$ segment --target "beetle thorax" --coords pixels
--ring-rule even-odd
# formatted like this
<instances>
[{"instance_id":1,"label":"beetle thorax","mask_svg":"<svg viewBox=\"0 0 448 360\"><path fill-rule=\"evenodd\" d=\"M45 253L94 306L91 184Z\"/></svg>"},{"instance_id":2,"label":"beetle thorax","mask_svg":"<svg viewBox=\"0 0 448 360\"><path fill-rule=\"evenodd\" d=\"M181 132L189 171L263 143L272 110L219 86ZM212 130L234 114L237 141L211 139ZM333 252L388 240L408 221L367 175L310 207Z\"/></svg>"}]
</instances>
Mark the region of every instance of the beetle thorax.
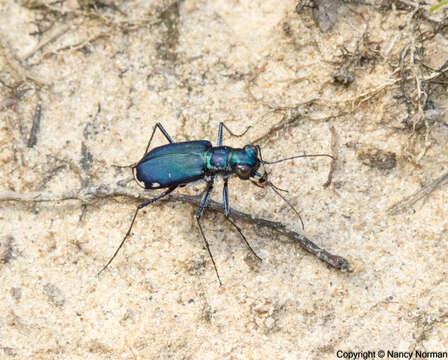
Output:
<instances>
[{"instance_id":1,"label":"beetle thorax","mask_svg":"<svg viewBox=\"0 0 448 360\"><path fill-rule=\"evenodd\" d=\"M207 171L214 174L225 174L229 173L233 170L230 165L230 160L233 150L232 148L225 146L220 147L214 147L209 150L207 154Z\"/></svg>"},{"instance_id":2,"label":"beetle thorax","mask_svg":"<svg viewBox=\"0 0 448 360\"><path fill-rule=\"evenodd\" d=\"M207 153L207 160L206 162L207 172L212 175L230 175L235 174L242 179L248 179L258 167L260 162L259 161L256 152L252 146L246 146L243 148L233 148L225 146L220 147L212 147Z\"/></svg>"}]
</instances>

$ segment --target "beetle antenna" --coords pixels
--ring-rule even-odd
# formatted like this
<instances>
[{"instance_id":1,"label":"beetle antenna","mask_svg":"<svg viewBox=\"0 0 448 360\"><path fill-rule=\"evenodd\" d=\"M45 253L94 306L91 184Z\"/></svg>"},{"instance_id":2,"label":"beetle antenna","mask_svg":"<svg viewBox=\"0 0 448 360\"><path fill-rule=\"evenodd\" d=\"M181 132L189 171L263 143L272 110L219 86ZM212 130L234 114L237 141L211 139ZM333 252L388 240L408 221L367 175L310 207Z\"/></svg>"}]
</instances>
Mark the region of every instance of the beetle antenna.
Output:
<instances>
[{"instance_id":1,"label":"beetle antenna","mask_svg":"<svg viewBox=\"0 0 448 360\"><path fill-rule=\"evenodd\" d=\"M281 191L286 193L290 192L288 190L280 188L275 185L271 182L268 182L270 186L274 188L276 190Z\"/></svg>"},{"instance_id":2,"label":"beetle antenna","mask_svg":"<svg viewBox=\"0 0 448 360\"><path fill-rule=\"evenodd\" d=\"M287 199L281 194L279 190L283 191L287 191L286 190L280 189L273 184L271 183L273 182L268 181L267 183L274 192L293 210L298 217L301 223L303 231L304 229L304 224L300 214L295 208L289 201L288 199Z\"/></svg>"},{"instance_id":3,"label":"beetle antenna","mask_svg":"<svg viewBox=\"0 0 448 360\"><path fill-rule=\"evenodd\" d=\"M312 157L328 157L332 159L334 159L335 158L331 155L327 154L308 154L310 155L305 154L303 155L299 155L291 157L278 160L269 162L271 161L260 160L264 163L262 164L266 164L270 165L279 163L285 161L299 158Z\"/></svg>"},{"instance_id":4,"label":"beetle antenna","mask_svg":"<svg viewBox=\"0 0 448 360\"><path fill-rule=\"evenodd\" d=\"M272 190L293 210L298 217L301 223L303 231L304 229L304 223L299 212L295 208L289 201L286 197L285 197L279 192L289 192L276 186L270 181L266 181L266 177L267 173L265 171L265 176L263 176L263 183L269 185ZM260 146L256 145L257 150L260 158L260 162L264 165L265 164L270 164L268 165L279 163L283 161L306 157L328 157L334 160L334 157L330 155L326 154L322 154L300 155L287 158L278 160L271 162L263 160ZM251 182L259 187L263 187L263 185L254 181Z\"/></svg>"}]
</instances>

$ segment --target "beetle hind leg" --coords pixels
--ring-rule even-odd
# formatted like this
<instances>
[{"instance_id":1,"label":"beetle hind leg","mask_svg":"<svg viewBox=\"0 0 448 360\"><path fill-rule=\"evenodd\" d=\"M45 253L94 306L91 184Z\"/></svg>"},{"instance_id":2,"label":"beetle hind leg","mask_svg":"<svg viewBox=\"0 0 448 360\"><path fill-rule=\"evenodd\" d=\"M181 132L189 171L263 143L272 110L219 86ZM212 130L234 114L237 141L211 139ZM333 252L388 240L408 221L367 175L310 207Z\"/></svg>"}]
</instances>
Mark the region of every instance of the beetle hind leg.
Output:
<instances>
[{"instance_id":1,"label":"beetle hind leg","mask_svg":"<svg viewBox=\"0 0 448 360\"><path fill-rule=\"evenodd\" d=\"M164 128L161 123L157 123L154 127L151 135L142 158L148 153L149 148L154 136L157 129L158 128L162 133L168 141L171 144L175 142L173 140ZM138 162L127 165L118 165L112 164L113 167L120 168L129 168L129 167L133 168L137 166L140 162L141 160L138 161Z\"/></svg>"},{"instance_id":2,"label":"beetle hind leg","mask_svg":"<svg viewBox=\"0 0 448 360\"><path fill-rule=\"evenodd\" d=\"M205 236L200 220L204 210L206 207L210 197L210 195L213 189L213 178L211 181L207 183L207 188L204 190L199 208L197 213L196 216L197 223L202 237L204 241L206 248L210 257L214 267L216 275L218 279L220 286L222 286L222 284L217 268L215 261L211 252L209 244Z\"/></svg>"},{"instance_id":3,"label":"beetle hind leg","mask_svg":"<svg viewBox=\"0 0 448 360\"><path fill-rule=\"evenodd\" d=\"M162 133L170 144L174 143L173 139L171 137L168 133L164 128L161 123L157 122L153 129L153 131L146 147L145 152L143 155L143 157L147 154L151 143L157 129L158 128Z\"/></svg>"},{"instance_id":4,"label":"beetle hind leg","mask_svg":"<svg viewBox=\"0 0 448 360\"><path fill-rule=\"evenodd\" d=\"M129 236L130 234L139 210L163 198L169 194L176 189L177 186L173 186L175 187L170 187L170 188L159 195L138 205L130 225L123 239L118 247L112 256L103 268L98 272L98 277L107 268L116 256L122 247Z\"/></svg>"}]
</instances>

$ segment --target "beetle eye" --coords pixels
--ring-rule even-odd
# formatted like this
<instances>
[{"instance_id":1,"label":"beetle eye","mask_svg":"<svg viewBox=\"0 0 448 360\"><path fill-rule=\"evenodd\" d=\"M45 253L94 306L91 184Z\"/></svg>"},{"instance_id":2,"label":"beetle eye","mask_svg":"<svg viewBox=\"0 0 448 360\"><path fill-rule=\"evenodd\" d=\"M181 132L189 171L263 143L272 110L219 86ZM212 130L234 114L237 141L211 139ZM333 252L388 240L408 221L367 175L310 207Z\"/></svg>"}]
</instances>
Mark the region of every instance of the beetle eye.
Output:
<instances>
[{"instance_id":1,"label":"beetle eye","mask_svg":"<svg viewBox=\"0 0 448 360\"><path fill-rule=\"evenodd\" d=\"M251 172L251 167L247 165L240 164L236 166L235 171L238 177L242 179L249 179Z\"/></svg>"}]
</instances>

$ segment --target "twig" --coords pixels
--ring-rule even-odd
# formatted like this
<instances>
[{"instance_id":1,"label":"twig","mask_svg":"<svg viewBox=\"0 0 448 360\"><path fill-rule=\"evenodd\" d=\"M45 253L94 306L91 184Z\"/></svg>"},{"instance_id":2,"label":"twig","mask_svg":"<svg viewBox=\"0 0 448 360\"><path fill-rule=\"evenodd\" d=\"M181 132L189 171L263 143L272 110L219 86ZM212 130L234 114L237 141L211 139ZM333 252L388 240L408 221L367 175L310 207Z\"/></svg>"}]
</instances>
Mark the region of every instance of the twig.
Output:
<instances>
[{"instance_id":1,"label":"twig","mask_svg":"<svg viewBox=\"0 0 448 360\"><path fill-rule=\"evenodd\" d=\"M108 37L111 35L105 32L99 32L98 34L90 36L90 37L86 39L75 44L69 45L64 46L58 49L51 53L57 54L61 54L63 52L61 51L69 50L74 51L80 49L84 47L90 43L97 40L98 39Z\"/></svg>"},{"instance_id":2,"label":"twig","mask_svg":"<svg viewBox=\"0 0 448 360\"><path fill-rule=\"evenodd\" d=\"M4 110L17 104L21 99L26 92L30 90L30 88L19 89L20 83L17 85L13 87L11 87L5 84L4 85L0 79L0 83L7 87L11 90L10 95L6 97L0 101L0 111Z\"/></svg>"},{"instance_id":3,"label":"twig","mask_svg":"<svg viewBox=\"0 0 448 360\"><path fill-rule=\"evenodd\" d=\"M388 213L394 215L399 213L415 204L418 201L423 198L428 196L438 188L448 182L448 172L447 172L427 185L422 188L422 189L400 201L388 209Z\"/></svg>"},{"instance_id":4,"label":"twig","mask_svg":"<svg viewBox=\"0 0 448 360\"><path fill-rule=\"evenodd\" d=\"M260 136L251 143L255 144L259 144L263 142L267 139L273 136L273 134L277 133L296 122L301 118L300 112L297 108L293 109L289 109L284 115L281 121L274 125L264 134Z\"/></svg>"},{"instance_id":5,"label":"twig","mask_svg":"<svg viewBox=\"0 0 448 360\"><path fill-rule=\"evenodd\" d=\"M334 126L330 126L330 131L332 136L331 139L331 149L332 153L331 154L333 157L330 165L330 169L327 180L323 187L326 188L331 184L336 165L337 156L336 152L337 138L336 132Z\"/></svg>"},{"instance_id":6,"label":"twig","mask_svg":"<svg viewBox=\"0 0 448 360\"><path fill-rule=\"evenodd\" d=\"M411 110L411 101L408 97L406 93L406 70L405 59L409 50L410 46L410 44L409 44L404 47L403 48L400 53L400 62L399 60L400 68L400 73L401 77L400 90L405 101L407 106L408 114Z\"/></svg>"},{"instance_id":7,"label":"twig","mask_svg":"<svg viewBox=\"0 0 448 360\"><path fill-rule=\"evenodd\" d=\"M11 95L6 97L0 101L0 111L17 104L18 102L18 98L15 96Z\"/></svg>"},{"instance_id":8,"label":"twig","mask_svg":"<svg viewBox=\"0 0 448 360\"><path fill-rule=\"evenodd\" d=\"M348 99L343 102L344 103L350 102L354 104L355 103L362 103L368 100L387 88L387 87L392 86L402 81L414 79L412 76L406 76L403 78L398 78L390 80L386 82L371 90L369 90L354 97ZM438 77L442 74L448 70L446 67L442 69L434 72L426 76L422 77L421 81L425 82L427 81L431 81ZM397 69L389 75L392 75L401 70Z\"/></svg>"},{"instance_id":9,"label":"twig","mask_svg":"<svg viewBox=\"0 0 448 360\"><path fill-rule=\"evenodd\" d=\"M31 148L36 145L37 141L37 135L39 131L40 127L41 115L41 106L42 105L38 104L35 111L33 118L32 124L32 128L30 134L27 145L28 148Z\"/></svg>"},{"instance_id":10,"label":"twig","mask_svg":"<svg viewBox=\"0 0 448 360\"><path fill-rule=\"evenodd\" d=\"M396 2L398 2L414 8L414 10L418 10L423 9L421 3L417 3L413 1L409 0L396 0ZM429 15L429 11L423 11L422 14L423 18L424 18L427 20L438 24L443 23L443 19L441 19L441 20Z\"/></svg>"},{"instance_id":11,"label":"twig","mask_svg":"<svg viewBox=\"0 0 448 360\"><path fill-rule=\"evenodd\" d=\"M326 122L332 119L339 118L347 115L350 112L340 112L332 115L321 117L312 117L308 115L302 115L302 112L299 108L299 106L308 103L304 103L299 105L295 108L278 107L278 109L274 109L271 111L285 111L284 115L281 121L275 124L267 131L262 135L257 138L250 143L255 144L259 144L264 142L271 137L280 132L287 129L293 128L299 125L299 120L308 120L319 123Z\"/></svg>"},{"instance_id":12,"label":"twig","mask_svg":"<svg viewBox=\"0 0 448 360\"><path fill-rule=\"evenodd\" d=\"M3 50L4 55L7 62L13 71L23 80L28 79L33 81L41 86L50 85L51 83L45 79L29 70L15 57L12 53L7 45L6 41L1 41L3 35L0 34L0 50Z\"/></svg>"},{"instance_id":13,"label":"twig","mask_svg":"<svg viewBox=\"0 0 448 360\"><path fill-rule=\"evenodd\" d=\"M100 185L77 189L58 194L39 192L33 192L21 194L16 192L10 192L0 193L0 201L41 202L49 202L65 200L80 200L84 202L104 198L119 196L123 196L142 200L146 200L151 197L147 191L127 188L116 184L100 184ZM234 209L231 209L232 216L236 219L252 224L272 229L286 236L299 243L302 248L330 266L341 271L350 271L350 264L345 258L332 254L318 246L302 234L296 232L280 222L272 221L261 218L257 218ZM163 202L168 200L192 204L199 204L201 200L201 196L194 196L178 194L173 194L162 200ZM217 212L224 213L224 205L213 201L209 201L208 208Z\"/></svg>"},{"instance_id":14,"label":"twig","mask_svg":"<svg viewBox=\"0 0 448 360\"><path fill-rule=\"evenodd\" d=\"M26 54L22 59L27 60L31 57L37 52L50 43L55 41L63 35L70 30L71 26L67 25L64 25L56 32L50 37L47 39L39 43L36 47Z\"/></svg>"}]
</instances>

